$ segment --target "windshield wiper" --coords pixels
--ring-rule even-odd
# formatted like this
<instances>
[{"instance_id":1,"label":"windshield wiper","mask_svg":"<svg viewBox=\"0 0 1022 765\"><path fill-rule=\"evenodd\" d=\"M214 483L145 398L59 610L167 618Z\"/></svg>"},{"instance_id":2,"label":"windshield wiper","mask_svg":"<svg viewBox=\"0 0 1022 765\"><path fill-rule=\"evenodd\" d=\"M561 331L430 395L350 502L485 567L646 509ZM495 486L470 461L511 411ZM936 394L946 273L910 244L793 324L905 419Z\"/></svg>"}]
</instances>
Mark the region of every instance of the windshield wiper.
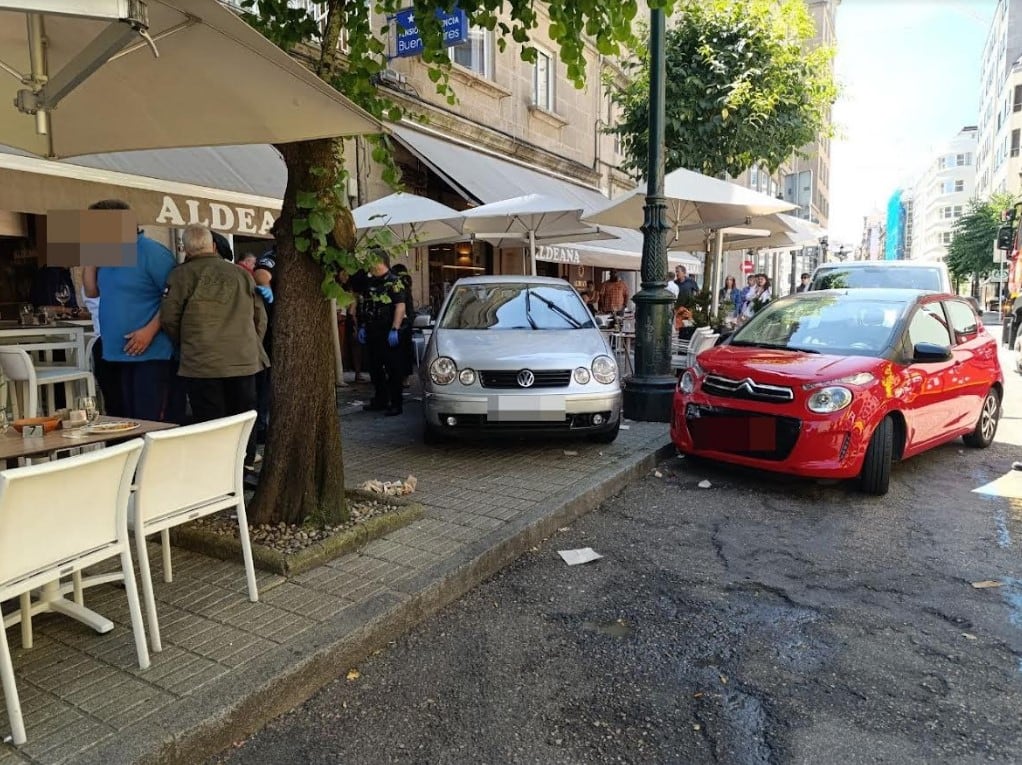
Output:
<instances>
[{"instance_id":1,"label":"windshield wiper","mask_svg":"<svg viewBox=\"0 0 1022 765\"><path fill-rule=\"evenodd\" d=\"M529 289L525 289L525 315L532 329L537 331L538 327L531 315L531 293Z\"/></svg>"},{"instance_id":2,"label":"windshield wiper","mask_svg":"<svg viewBox=\"0 0 1022 765\"><path fill-rule=\"evenodd\" d=\"M558 305L541 295L534 295L545 304L553 311L570 323L573 328L577 329L582 328L583 325L576 319ZM526 291L527 297L531 294L531 290L527 289Z\"/></svg>"},{"instance_id":3,"label":"windshield wiper","mask_svg":"<svg viewBox=\"0 0 1022 765\"><path fill-rule=\"evenodd\" d=\"M814 354L819 354L820 350L791 346L752 341L735 340L731 342L731 346L737 346L752 347L777 350L784 350Z\"/></svg>"}]
</instances>

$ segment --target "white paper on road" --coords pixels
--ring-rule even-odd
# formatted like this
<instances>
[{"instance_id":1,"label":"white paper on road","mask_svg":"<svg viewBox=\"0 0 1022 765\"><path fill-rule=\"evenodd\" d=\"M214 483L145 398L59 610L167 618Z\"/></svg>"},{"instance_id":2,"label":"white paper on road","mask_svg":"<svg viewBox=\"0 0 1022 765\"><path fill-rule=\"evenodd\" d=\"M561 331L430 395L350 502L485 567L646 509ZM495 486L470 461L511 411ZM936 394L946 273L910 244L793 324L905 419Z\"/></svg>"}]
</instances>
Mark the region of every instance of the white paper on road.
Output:
<instances>
[{"instance_id":1,"label":"white paper on road","mask_svg":"<svg viewBox=\"0 0 1022 765\"><path fill-rule=\"evenodd\" d=\"M1001 477L991 482L977 488L972 492L991 496L995 496L1013 499L1022 499L1022 471L1011 470Z\"/></svg>"},{"instance_id":2,"label":"white paper on road","mask_svg":"<svg viewBox=\"0 0 1022 765\"><path fill-rule=\"evenodd\" d=\"M577 549L569 550L562 550L558 552L567 565L572 566L587 563L604 557L596 552L590 547Z\"/></svg>"}]
</instances>

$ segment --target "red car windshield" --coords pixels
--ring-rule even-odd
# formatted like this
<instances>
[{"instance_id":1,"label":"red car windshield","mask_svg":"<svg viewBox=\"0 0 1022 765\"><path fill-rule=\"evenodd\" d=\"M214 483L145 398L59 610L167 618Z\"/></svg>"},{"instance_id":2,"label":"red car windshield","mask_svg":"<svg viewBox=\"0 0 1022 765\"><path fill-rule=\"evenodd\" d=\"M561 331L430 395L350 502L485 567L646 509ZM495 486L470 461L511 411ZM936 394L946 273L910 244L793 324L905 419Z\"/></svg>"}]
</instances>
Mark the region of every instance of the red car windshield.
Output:
<instances>
[{"instance_id":1,"label":"red car windshield","mask_svg":"<svg viewBox=\"0 0 1022 765\"><path fill-rule=\"evenodd\" d=\"M805 295L798 300L781 300L768 304L732 336L731 345L772 348L839 355L883 355L895 340L895 329L908 306L904 302L837 295Z\"/></svg>"}]
</instances>

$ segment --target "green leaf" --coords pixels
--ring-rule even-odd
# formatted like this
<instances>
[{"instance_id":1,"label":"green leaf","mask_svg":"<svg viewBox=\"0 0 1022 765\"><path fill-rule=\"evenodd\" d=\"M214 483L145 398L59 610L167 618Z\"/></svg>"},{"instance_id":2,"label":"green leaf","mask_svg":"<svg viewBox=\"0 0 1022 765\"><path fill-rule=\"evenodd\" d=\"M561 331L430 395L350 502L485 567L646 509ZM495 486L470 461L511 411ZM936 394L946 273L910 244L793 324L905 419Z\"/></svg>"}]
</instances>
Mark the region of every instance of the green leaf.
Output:
<instances>
[{"instance_id":1,"label":"green leaf","mask_svg":"<svg viewBox=\"0 0 1022 765\"><path fill-rule=\"evenodd\" d=\"M303 191L299 191L296 195L296 205L301 209L311 209L317 206L318 202L318 196L315 192Z\"/></svg>"},{"instance_id":2,"label":"green leaf","mask_svg":"<svg viewBox=\"0 0 1022 765\"><path fill-rule=\"evenodd\" d=\"M309 227L308 218L294 218L292 221L292 230L295 235L301 234L308 230Z\"/></svg>"},{"instance_id":3,"label":"green leaf","mask_svg":"<svg viewBox=\"0 0 1022 765\"><path fill-rule=\"evenodd\" d=\"M296 236L294 240L295 247L297 251L303 253L307 253L309 249L310 245L310 241L307 237L301 236Z\"/></svg>"},{"instance_id":4,"label":"green leaf","mask_svg":"<svg viewBox=\"0 0 1022 765\"><path fill-rule=\"evenodd\" d=\"M313 232L317 234L327 234L333 230L335 221L333 216L328 213L318 210L313 210L309 215L309 225Z\"/></svg>"}]
</instances>

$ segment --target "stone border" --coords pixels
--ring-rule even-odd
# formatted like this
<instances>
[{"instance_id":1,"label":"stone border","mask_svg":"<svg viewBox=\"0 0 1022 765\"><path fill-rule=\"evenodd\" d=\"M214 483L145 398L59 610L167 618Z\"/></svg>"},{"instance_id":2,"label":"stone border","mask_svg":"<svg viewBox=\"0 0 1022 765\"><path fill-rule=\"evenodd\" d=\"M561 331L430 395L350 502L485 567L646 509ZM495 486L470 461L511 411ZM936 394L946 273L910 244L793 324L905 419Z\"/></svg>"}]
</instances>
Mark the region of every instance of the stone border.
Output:
<instances>
[{"instance_id":1,"label":"stone border","mask_svg":"<svg viewBox=\"0 0 1022 765\"><path fill-rule=\"evenodd\" d=\"M422 505L403 497L390 496L359 490L345 490L348 500L370 500L393 506L395 509L370 518L293 553L283 553L271 547L252 542L253 561L256 568L285 576L296 576L362 546L418 519L424 514ZM238 537L212 533L202 528L188 524L171 529L171 542L176 546L222 560L239 561L243 555Z\"/></svg>"}]
</instances>

